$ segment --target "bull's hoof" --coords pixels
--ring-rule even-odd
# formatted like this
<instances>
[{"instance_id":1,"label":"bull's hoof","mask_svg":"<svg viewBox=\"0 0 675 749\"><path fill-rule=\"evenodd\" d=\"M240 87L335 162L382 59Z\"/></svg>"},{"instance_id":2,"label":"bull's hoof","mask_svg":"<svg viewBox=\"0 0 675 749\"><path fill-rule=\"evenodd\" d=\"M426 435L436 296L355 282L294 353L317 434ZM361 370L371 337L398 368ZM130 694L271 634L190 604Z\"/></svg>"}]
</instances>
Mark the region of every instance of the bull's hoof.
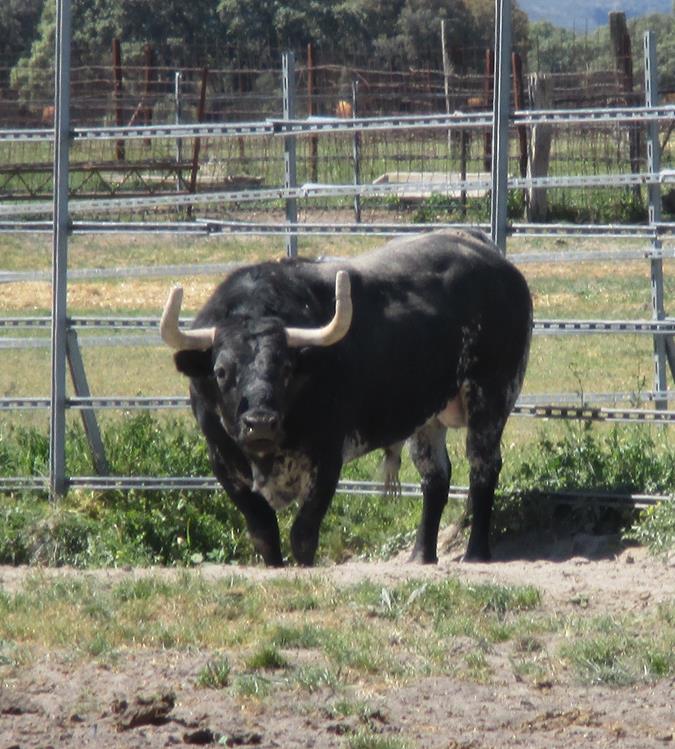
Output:
<instances>
[{"instance_id":1,"label":"bull's hoof","mask_svg":"<svg viewBox=\"0 0 675 749\"><path fill-rule=\"evenodd\" d=\"M438 558L436 554L425 554L423 550L415 548L411 554L408 560L409 563L426 564L437 564Z\"/></svg>"},{"instance_id":2,"label":"bull's hoof","mask_svg":"<svg viewBox=\"0 0 675 749\"><path fill-rule=\"evenodd\" d=\"M487 563L491 561L491 554L489 550L480 552L478 551L471 551L467 550L463 557L463 562L474 563Z\"/></svg>"}]
</instances>

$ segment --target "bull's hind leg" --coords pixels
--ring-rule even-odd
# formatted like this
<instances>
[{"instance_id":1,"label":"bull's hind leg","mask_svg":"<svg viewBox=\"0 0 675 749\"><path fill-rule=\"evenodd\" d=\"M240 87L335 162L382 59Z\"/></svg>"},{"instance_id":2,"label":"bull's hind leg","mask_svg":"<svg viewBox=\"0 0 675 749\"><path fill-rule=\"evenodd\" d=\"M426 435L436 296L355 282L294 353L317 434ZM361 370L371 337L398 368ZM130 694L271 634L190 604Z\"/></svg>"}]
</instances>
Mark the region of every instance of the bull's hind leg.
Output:
<instances>
[{"instance_id":1,"label":"bull's hind leg","mask_svg":"<svg viewBox=\"0 0 675 749\"><path fill-rule=\"evenodd\" d=\"M466 448L470 471L469 508L472 516L470 536L464 558L465 561L489 561L491 557L489 543L490 523L494 499L494 494L502 464L501 453L501 438L511 405L506 403L507 399L499 396L488 398L480 387L475 387L469 401L468 425Z\"/></svg>"},{"instance_id":2,"label":"bull's hind leg","mask_svg":"<svg viewBox=\"0 0 675 749\"><path fill-rule=\"evenodd\" d=\"M423 563L437 563L437 541L440 522L443 510L447 504L451 472L451 466L445 442L446 428L434 418L412 436L409 442L410 454L413 462L420 474L423 497L423 509L411 560Z\"/></svg>"}]
</instances>

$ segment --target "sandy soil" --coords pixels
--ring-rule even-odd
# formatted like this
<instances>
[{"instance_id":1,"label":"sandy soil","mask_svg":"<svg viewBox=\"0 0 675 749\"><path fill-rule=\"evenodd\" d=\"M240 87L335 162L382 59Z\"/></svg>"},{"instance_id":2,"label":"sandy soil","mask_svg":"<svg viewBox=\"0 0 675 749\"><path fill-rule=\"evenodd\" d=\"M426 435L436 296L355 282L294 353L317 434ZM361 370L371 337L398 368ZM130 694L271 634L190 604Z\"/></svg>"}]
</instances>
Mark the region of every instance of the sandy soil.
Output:
<instances>
[{"instance_id":1,"label":"sandy soil","mask_svg":"<svg viewBox=\"0 0 675 749\"><path fill-rule=\"evenodd\" d=\"M0 749L100 747L135 749L190 745L284 747L348 747L348 738L361 730L406 741L406 746L424 749L484 749L502 747L615 747L619 749L675 746L675 679L621 688L579 686L563 676L550 682L528 683L515 677L506 654L490 653L493 677L488 685L442 676L419 679L395 690L383 686L367 694L368 714L340 718L325 708L336 696L326 688L300 697L288 689L259 701L240 701L227 690L196 689L195 676L208 659L209 653L168 651L122 653L114 666L93 662L68 662L49 653L7 678L0 665ZM266 570L259 567L238 567L235 572L253 581L273 578L319 576L346 586L367 578L386 585L407 579L439 580L451 575L465 581L531 584L542 590L544 608L553 612L574 611L592 617L605 612L646 611L662 602L675 600L675 558L665 563L650 558L643 549L617 547L614 538L578 535L543 544L536 538L498 547L493 564L462 565L455 551L445 553L436 567L409 565L401 558L381 563L352 562L313 569ZM91 573L113 582L127 576L176 575L175 569L147 570L103 570ZM0 567L0 590L19 590L30 569ZM200 570L206 580L232 574L233 569L207 565ZM44 570L45 575L79 575L80 571Z\"/></svg>"}]
</instances>

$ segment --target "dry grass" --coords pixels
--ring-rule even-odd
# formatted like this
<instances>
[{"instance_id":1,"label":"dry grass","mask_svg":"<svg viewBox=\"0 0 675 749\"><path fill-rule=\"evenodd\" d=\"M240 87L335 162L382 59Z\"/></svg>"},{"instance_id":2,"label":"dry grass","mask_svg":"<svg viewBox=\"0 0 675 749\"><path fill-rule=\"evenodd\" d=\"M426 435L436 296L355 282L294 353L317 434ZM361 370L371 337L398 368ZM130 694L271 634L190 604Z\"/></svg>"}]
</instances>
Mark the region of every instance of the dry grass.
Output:
<instances>
[{"instance_id":1,"label":"dry grass","mask_svg":"<svg viewBox=\"0 0 675 749\"><path fill-rule=\"evenodd\" d=\"M199 277L151 280L131 280L96 282L71 282L68 291L68 309L100 313L109 313L114 310L159 315L166 299L167 293L171 286L180 281L185 290L185 313L196 312L207 299L214 287L222 278ZM51 285L46 282L7 283L0 298L0 311L6 314L29 314L47 311L51 305Z\"/></svg>"}]
</instances>

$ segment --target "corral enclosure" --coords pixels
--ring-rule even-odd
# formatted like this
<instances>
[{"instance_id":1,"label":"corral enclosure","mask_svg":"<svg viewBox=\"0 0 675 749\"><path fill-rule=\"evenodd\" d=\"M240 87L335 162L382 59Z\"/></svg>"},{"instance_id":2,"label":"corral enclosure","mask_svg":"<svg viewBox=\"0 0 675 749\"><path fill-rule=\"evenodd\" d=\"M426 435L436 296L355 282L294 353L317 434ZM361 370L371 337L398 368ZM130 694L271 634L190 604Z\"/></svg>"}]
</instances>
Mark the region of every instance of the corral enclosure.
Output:
<instances>
[{"instance_id":1,"label":"corral enclosure","mask_svg":"<svg viewBox=\"0 0 675 749\"><path fill-rule=\"evenodd\" d=\"M17 114L10 104L0 135L0 470L1 544L5 561L103 566L99 571L0 566L0 745L147 747L178 745L270 746L360 749L435 749L487 747L666 746L673 741L672 680L675 673L675 586L672 562L657 560L618 538L610 515L583 504L583 534L565 536L567 510L559 508L524 536L518 511L498 512L495 563L470 566L459 563L463 544L446 531L439 565L420 567L404 563L419 512L412 468L403 466L404 496L395 501L365 496L379 491L375 459L351 465L323 528L320 569L272 571L240 564L252 558L244 533L208 474L204 451L186 410L185 387L157 336L157 319L169 285L179 280L186 288L186 316L193 314L232 264L297 253L310 257L364 253L388 235L455 223L490 224L491 113L485 109L485 79L452 81L447 99L443 73L398 74L316 69L309 108L308 67L297 66L295 113L283 91L281 70L207 73L152 69L127 54L118 91L111 69L73 72L73 137L70 143L70 200L59 235L52 237L52 91ZM579 101L554 83L556 116L523 102L509 135L509 256L524 270L533 294L537 327L520 412L547 419L512 418L503 443L505 489L515 504L528 494L541 521L545 492L599 497L611 486L615 501L654 502L673 493L672 392L666 344L673 336L673 226L660 202L672 180L672 107L646 107L640 81L629 99L613 73L595 79L596 101ZM530 144L541 124L554 128L547 183L521 178L521 130ZM46 425L50 410L67 418L64 465L55 467ZM546 186L550 221L525 222L525 191ZM460 433L448 439L458 498L467 479ZM41 515L36 491L59 493L65 482L70 494ZM358 119L340 117L320 133L306 115L350 114ZM284 102L298 129L283 130ZM567 92L584 89L584 78L569 77ZM560 426L563 415L597 427ZM78 427L81 414L90 414L88 438ZM174 125L178 108L184 129L155 130ZM27 535L18 521L34 515ZM212 131L189 128L201 118ZM568 108L597 106L595 115ZM56 360L50 356L53 316ZM63 264L53 283L52 263Z\"/></svg>"},{"instance_id":2,"label":"corral enclosure","mask_svg":"<svg viewBox=\"0 0 675 749\"><path fill-rule=\"evenodd\" d=\"M378 72L305 64L272 71L177 70L153 67L151 54L125 60L122 45L115 45L110 67L72 71L70 110L75 136L68 147L71 244L69 283L68 356L76 386L67 404L90 416L88 431L96 456L96 429L91 410L186 406L176 377L147 380L145 345L156 343L154 329L165 286L172 278L193 277L193 310L228 264L283 249L279 239L258 244L225 239L240 234L269 234L286 239L286 251L295 251L295 237L343 234L342 240L301 240L301 252L316 256L361 251L363 245L345 236L396 234L456 223L485 224L491 216L492 76L462 76L451 71ZM670 224L663 222L662 197L672 178L672 106L658 104L658 73L649 61L655 42L644 40L645 82L628 81L620 59L614 70L531 80L528 86L516 60L507 76L515 114L503 154L509 181L508 213L513 234L530 238L510 242L509 252L531 277L538 307L537 345L520 413L549 417L668 422L667 353L673 325L664 308L673 284L662 267L673 255ZM0 142L3 153L0 213L6 235L49 230L53 145L49 79L31 87L46 94L11 108L31 129L7 127ZM3 342L20 368L7 376L3 409L45 409L51 385L44 346L48 319L3 319L4 330L23 328L35 333L23 343L7 335ZM28 291L5 296L7 311L45 311L50 303L34 282L46 279L48 256L38 243L9 252L3 280ZM595 373L585 355L576 359L577 334L613 333L593 340ZM547 130L551 152L544 172L536 172L534 150ZM522 222L544 191L546 223ZM120 345L130 346L120 378L108 378ZM174 234L172 241L125 239L144 232ZM659 409L633 413L633 406L657 402ZM84 354L84 367L79 366L79 346L97 345ZM563 364L551 364L552 352L564 352ZM642 352L638 365L624 365L636 351ZM130 371L135 349L140 363L135 375ZM549 274L569 289L552 289ZM42 476L29 476L29 485L42 486ZM605 366L621 350L617 368ZM17 392L18 382L29 384L31 392ZM584 300L572 314L569 299ZM91 337L85 328L111 332ZM40 375L23 379L21 368ZM486 53L486 71L496 64ZM543 234L567 239L538 240ZM582 247L581 237L597 237Z\"/></svg>"}]
</instances>

